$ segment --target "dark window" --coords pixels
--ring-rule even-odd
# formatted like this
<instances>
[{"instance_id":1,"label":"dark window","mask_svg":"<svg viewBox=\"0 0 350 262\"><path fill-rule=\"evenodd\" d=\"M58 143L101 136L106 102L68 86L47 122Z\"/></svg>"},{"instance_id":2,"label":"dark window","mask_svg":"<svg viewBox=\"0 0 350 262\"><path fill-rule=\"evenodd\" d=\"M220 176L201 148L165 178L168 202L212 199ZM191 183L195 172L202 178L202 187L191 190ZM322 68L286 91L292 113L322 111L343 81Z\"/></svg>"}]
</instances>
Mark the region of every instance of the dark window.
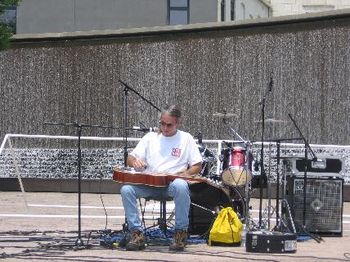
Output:
<instances>
[{"instance_id":1,"label":"dark window","mask_svg":"<svg viewBox=\"0 0 350 262\"><path fill-rule=\"evenodd\" d=\"M230 19L232 22L235 18L235 12L234 14L235 8L235 0L231 0L231 6L230 15ZM225 0L221 0L221 21L225 21Z\"/></svg>"},{"instance_id":2,"label":"dark window","mask_svg":"<svg viewBox=\"0 0 350 262\"><path fill-rule=\"evenodd\" d=\"M221 0L221 20L222 22L225 21L225 0Z\"/></svg>"},{"instance_id":3,"label":"dark window","mask_svg":"<svg viewBox=\"0 0 350 262\"><path fill-rule=\"evenodd\" d=\"M231 0L231 11L230 9L231 15L231 21L234 21L235 19L235 12L234 14L235 10L235 0Z\"/></svg>"},{"instance_id":4,"label":"dark window","mask_svg":"<svg viewBox=\"0 0 350 262\"><path fill-rule=\"evenodd\" d=\"M189 0L168 0L168 25L184 24L188 24L189 22Z\"/></svg>"},{"instance_id":5,"label":"dark window","mask_svg":"<svg viewBox=\"0 0 350 262\"><path fill-rule=\"evenodd\" d=\"M16 6L12 6L10 7L6 7L3 13L0 17L0 21L7 25L11 30L14 33L16 33L16 16L17 8Z\"/></svg>"}]
</instances>

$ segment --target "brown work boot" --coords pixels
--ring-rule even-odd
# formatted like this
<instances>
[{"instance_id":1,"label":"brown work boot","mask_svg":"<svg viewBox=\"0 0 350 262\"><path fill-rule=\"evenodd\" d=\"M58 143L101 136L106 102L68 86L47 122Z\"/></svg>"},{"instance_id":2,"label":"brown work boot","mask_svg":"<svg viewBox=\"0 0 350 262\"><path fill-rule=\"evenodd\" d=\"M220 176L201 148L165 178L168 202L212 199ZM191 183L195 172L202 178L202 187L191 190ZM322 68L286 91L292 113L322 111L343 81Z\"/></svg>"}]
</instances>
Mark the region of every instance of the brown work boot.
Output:
<instances>
[{"instance_id":1,"label":"brown work boot","mask_svg":"<svg viewBox=\"0 0 350 262\"><path fill-rule=\"evenodd\" d=\"M187 243L187 232L183 230L179 230L175 232L175 234L173 242L169 247L169 250L174 251L183 251Z\"/></svg>"},{"instance_id":2,"label":"brown work boot","mask_svg":"<svg viewBox=\"0 0 350 262\"><path fill-rule=\"evenodd\" d=\"M143 233L137 230L136 230L132 232L131 235L130 241L126 244L126 250L131 251L135 251L145 249L145 239Z\"/></svg>"}]
</instances>

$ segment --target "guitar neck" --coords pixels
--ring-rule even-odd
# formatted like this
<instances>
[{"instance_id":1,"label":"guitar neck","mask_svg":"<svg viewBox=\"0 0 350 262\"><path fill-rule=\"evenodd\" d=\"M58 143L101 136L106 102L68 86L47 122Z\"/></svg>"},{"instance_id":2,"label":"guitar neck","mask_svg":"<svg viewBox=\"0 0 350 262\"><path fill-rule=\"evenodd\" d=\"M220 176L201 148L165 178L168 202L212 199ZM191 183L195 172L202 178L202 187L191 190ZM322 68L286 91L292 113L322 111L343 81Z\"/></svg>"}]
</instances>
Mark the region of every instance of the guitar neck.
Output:
<instances>
[{"instance_id":1,"label":"guitar neck","mask_svg":"<svg viewBox=\"0 0 350 262\"><path fill-rule=\"evenodd\" d=\"M180 178L185 180L189 182L207 182L207 179L203 178L204 177L196 176L192 177L191 175L191 177L178 174L168 174L167 177L172 180L170 182L176 179L176 178Z\"/></svg>"}]
</instances>

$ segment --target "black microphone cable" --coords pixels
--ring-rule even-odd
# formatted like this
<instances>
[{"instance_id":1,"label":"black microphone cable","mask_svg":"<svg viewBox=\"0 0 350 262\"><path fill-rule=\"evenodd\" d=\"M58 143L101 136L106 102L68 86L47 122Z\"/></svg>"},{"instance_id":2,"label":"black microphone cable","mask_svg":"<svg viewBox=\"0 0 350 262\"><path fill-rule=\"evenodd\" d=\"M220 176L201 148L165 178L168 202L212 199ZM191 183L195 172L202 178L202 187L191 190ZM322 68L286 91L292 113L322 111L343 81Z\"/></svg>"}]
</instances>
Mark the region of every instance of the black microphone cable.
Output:
<instances>
[{"instance_id":1,"label":"black microphone cable","mask_svg":"<svg viewBox=\"0 0 350 262\"><path fill-rule=\"evenodd\" d=\"M107 230L108 220L108 214L103 200L102 193L102 179L103 175L101 171L98 173L100 174L99 177L100 178L99 185L99 194L102 205L104 210L105 216L105 229L103 230Z\"/></svg>"}]
</instances>

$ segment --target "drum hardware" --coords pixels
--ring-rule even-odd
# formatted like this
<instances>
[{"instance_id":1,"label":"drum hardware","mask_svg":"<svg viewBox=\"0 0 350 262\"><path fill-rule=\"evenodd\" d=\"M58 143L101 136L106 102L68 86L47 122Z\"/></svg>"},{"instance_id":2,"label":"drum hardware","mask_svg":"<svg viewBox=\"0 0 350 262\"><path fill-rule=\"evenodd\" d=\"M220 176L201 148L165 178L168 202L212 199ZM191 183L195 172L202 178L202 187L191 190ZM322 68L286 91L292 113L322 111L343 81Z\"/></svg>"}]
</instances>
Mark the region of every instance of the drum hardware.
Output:
<instances>
[{"instance_id":1,"label":"drum hardware","mask_svg":"<svg viewBox=\"0 0 350 262\"><path fill-rule=\"evenodd\" d=\"M232 205L234 209L239 216L242 222L246 222L246 224L248 224L246 220L249 219L249 213L248 213L251 208L249 205L250 195L250 191L249 189L246 195L245 193L246 189L246 185L242 187L229 187L230 193L230 197L232 201Z\"/></svg>"},{"instance_id":2,"label":"drum hardware","mask_svg":"<svg viewBox=\"0 0 350 262\"><path fill-rule=\"evenodd\" d=\"M212 169L214 165L216 158L212 152L204 145L202 141L203 139L202 133L200 132L199 132L196 137L198 140L198 146L200 153L202 157L202 168L200 172L200 175L204 177L211 177L212 175Z\"/></svg>"},{"instance_id":3,"label":"drum hardware","mask_svg":"<svg viewBox=\"0 0 350 262\"><path fill-rule=\"evenodd\" d=\"M206 147L202 144L200 145L198 145L199 150L202 157L202 168L200 172L200 175L204 177L212 177L212 169L216 160L216 158L212 152Z\"/></svg>"}]
</instances>

